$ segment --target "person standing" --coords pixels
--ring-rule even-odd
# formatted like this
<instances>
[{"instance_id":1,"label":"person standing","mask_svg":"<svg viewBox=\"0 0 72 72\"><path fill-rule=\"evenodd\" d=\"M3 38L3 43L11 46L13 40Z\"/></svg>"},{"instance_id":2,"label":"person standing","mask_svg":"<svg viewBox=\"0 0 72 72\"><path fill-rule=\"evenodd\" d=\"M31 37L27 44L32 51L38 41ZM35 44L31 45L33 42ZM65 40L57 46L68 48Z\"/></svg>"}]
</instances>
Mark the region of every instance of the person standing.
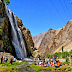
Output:
<instances>
[{"instance_id":1,"label":"person standing","mask_svg":"<svg viewBox=\"0 0 72 72\"><path fill-rule=\"evenodd\" d=\"M1 65L3 61L3 55L1 58Z\"/></svg>"},{"instance_id":2,"label":"person standing","mask_svg":"<svg viewBox=\"0 0 72 72\"><path fill-rule=\"evenodd\" d=\"M72 65L72 55L71 53L70 60L70 65Z\"/></svg>"},{"instance_id":3,"label":"person standing","mask_svg":"<svg viewBox=\"0 0 72 72\"><path fill-rule=\"evenodd\" d=\"M45 57L43 57L43 64L44 66L45 58Z\"/></svg>"},{"instance_id":4,"label":"person standing","mask_svg":"<svg viewBox=\"0 0 72 72\"><path fill-rule=\"evenodd\" d=\"M13 58L11 58L10 62L12 65L13 59Z\"/></svg>"},{"instance_id":5,"label":"person standing","mask_svg":"<svg viewBox=\"0 0 72 72\"><path fill-rule=\"evenodd\" d=\"M5 58L5 62L9 61L8 60L7 55Z\"/></svg>"},{"instance_id":6,"label":"person standing","mask_svg":"<svg viewBox=\"0 0 72 72\"><path fill-rule=\"evenodd\" d=\"M56 62L58 62L58 57L56 57Z\"/></svg>"},{"instance_id":7,"label":"person standing","mask_svg":"<svg viewBox=\"0 0 72 72\"><path fill-rule=\"evenodd\" d=\"M35 66L36 64L36 58L33 59Z\"/></svg>"},{"instance_id":8,"label":"person standing","mask_svg":"<svg viewBox=\"0 0 72 72\"><path fill-rule=\"evenodd\" d=\"M39 62L40 58L38 56L38 64L39 66Z\"/></svg>"},{"instance_id":9,"label":"person standing","mask_svg":"<svg viewBox=\"0 0 72 72\"><path fill-rule=\"evenodd\" d=\"M16 62L16 58L15 57L13 62Z\"/></svg>"}]
</instances>

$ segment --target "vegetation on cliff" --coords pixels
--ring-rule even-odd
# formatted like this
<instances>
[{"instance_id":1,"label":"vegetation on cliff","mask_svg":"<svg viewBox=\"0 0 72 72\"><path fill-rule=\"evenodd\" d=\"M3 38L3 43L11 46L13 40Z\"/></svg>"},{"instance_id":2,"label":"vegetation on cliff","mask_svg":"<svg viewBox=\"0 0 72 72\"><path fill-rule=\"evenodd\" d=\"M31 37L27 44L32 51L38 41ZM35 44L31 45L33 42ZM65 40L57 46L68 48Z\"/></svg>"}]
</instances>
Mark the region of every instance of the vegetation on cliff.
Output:
<instances>
[{"instance_id":1,"label":"vegetation on cliff","mask_svg":"<svg viewBox=\"0 0 72 72\"><path fill-rule=\"evenodd\" d=\"M3 3L3 0L1 0L2 2L2 6L0 1L0 8L1 6L0 13L0 50L11 53L14 55L15 55L15 49L12 44L12 40L11 42L12 38L11 29L11 25L8 17L5 9L5 5L4 2L7 4L7 5L11 2L8 0L4 0L4 1ZM33 52L34 44L32 39L31 34L29 30L23 26L22 21L22 20L17 17L17 19L16 17L18 25L21 30L24 40L27 52L27 55L31 56Z\"/></svg>"},{"instance_id":2,"label":"vegetation on cliff","mask_svg":"<svg viewBox=\"0 0 72 72\"><path fill-rule=\"evenodd\" d=\"M10 0L4 0L7 5L10 4Z\"/></svg>"}]
</instances>

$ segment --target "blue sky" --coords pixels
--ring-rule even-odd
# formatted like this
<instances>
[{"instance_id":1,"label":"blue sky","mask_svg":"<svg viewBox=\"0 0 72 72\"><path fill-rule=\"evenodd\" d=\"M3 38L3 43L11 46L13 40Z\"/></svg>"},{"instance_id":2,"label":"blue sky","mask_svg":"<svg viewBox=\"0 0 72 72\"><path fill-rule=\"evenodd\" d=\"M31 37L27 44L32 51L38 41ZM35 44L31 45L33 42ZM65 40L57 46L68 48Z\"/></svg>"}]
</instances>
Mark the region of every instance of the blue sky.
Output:
<instances>
[{"instance_id":1,"label":"blue sky","mask_svg":"<svg viewBox=\"0 0 72 72\"><path fill-rule=\"evenodd\" d=\"M63 27L68 21L72 19L72 3L69 2L72 1L72 0L10 0L10 5L9 3L8 8L12 10L16 16L17 16L22 19L23 23L24 26L30 30L32 35L34 36L40 33L47 32L50 28L54 29L58 29Z\"/></svg>"}]
</instances>

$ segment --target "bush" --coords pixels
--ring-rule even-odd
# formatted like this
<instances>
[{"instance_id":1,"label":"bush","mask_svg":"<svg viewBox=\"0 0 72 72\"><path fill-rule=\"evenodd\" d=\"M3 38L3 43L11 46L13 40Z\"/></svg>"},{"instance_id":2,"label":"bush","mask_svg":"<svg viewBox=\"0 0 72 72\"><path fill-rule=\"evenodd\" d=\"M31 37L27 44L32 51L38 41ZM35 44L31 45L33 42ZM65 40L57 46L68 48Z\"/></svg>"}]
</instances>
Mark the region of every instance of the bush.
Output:
<instances>
[{"instance_id":1,"label":"bush","mask_svg":"<svg viewBox=\"0 0 72 72\"><path fill-rule=\"evenodd\" d=\"M58 56L58 53L57 52L52 55L54 56Z\"/></svg>"},{"instance_id":2,"label":"bush","mask_svg":"<svg viewBox=\"0 0 72 72\"><path fill-rule=\"evenodd\" d=\"M46 58L51 57L54 55L48 54L44 57Z\"/></svg>"},{"instance_id":3,"label":"bush","mask_svg":"<svg viewBox=\"0 0 72 72\"><path fill-rule=\"evenodd\" d=\"M69 54L71 55L72 54L72 50L68 52L70 53Z\"/></svg>"},{"instance_id":4,"label":"bush","mask_svg":"<svg viewBox=\"0 0 72 72\"><path fill-rule=\"evenodd\" d=\"M69 56L69 52L62 52L62 58L67 58L65 57Z\"/></svg>"},{"instance_id":5,"label":"bush","mask_svg":"<svg viewBox=\"0 0 72 72\"><path fill-rule=\"evenodd\" d=\"M62 53L61 52L57 52L52 55L55 56L61 57Z\"/></svg>"},{"instance_id":6,"label":"bush","mask_svg":"<svg viewBox=\"0 0 72 72\"><path fill-rule=\"evenodd\" d=\"M64 52L60 53L62 52L57 52L51 55L52 54L48 54L44 57L48 58L46 57L58 56L59 58L63 57L61 58L67 58L68 55L69 57L72 53L72 50L68 52L66 52L68 51Z\"/></svg>"},{"instance_id":7,"label":"bush","mask_svg":"<svg viewBox=\"0 0 72 72\"><path fill-rule=\"evenodd\" d=\"M9 45L5 45L6 50L10 52L13 52L12 48L13 47Z\"/></svg>"}]
</instances>

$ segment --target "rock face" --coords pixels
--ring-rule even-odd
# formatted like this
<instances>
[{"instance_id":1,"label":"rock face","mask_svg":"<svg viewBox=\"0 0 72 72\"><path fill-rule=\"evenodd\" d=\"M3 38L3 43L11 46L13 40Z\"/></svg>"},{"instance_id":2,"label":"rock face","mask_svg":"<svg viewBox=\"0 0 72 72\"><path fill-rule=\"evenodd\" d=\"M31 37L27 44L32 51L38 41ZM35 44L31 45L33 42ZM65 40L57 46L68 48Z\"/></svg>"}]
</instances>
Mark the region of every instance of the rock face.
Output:
<instances>
[{"instance_id":1,"label":"rock face","mask_svg":"<svg viewBox=\"0 0 72 72\"><path fill-rule=\"evenodd\" d=\"M9 52L15 55L15 49L12 44L11 39L12 39L11 30L11 25L8 17L5 10L5 3L4 5L3 1L4 0L0 1L0 50L2 50L8 52ZM29 30L23 26L22 21L22 20L17 17L16 17L18 25L22 32L22 34L24 39L27 52L27 56L28 54L30 56L32 53L34 49L34 44L32 39L31 34Z\"/></svg>"},{"instance_id":2,"label":"rock face","mask_svg":"<svg viewBox=\"0 0 72 72\"><path fill-rule=\"evenodd\" d=\"M33 46L37 49L38 49L43 38L47 32L43 32L45 33L40 33L40 34L36 36L32 36L33 41L35 45Z\"/></svg>"},{"instance_id":3,"label":"rock face","mask_svg":"<svg viewBox=\"0 0 72 72\"><path fill-rule=\"evenodd\" d=\"M56 52L60 52L58 51L62 52L62 45L64 49L64 51L70 51L72 48L72 19L71 21L67 21L69 22L62 28L57 30L51 29L45 34L43 39L42 40L38 49L41 56L42 55L43 56L49 53L50 54L52 54Z\"/></svg>"},{"instance_id":4,"label":"rock face","mask_svg":"<svg viewBox=\"0 0 72 72\"><path fill-rule=\"evenodd\" d=\"M10 30L11 32L10 27L10 23L7 15L5 11L5 5L1 0L0 2L0 49L11 53L15 53L15 52L10 40L11 39L11 35Z\"/></svg>"},{"instance_id":5,"label":"rock face","mask_svg":"<svg viewBox=\"0 0 72 72\"><path fill-rule=\"evenodd\" d=\"M34 44L32 39L31 34L29 30L30 29L24 28L26 27L22 24L22 20L17 17L16 17L18 25L22 33L25 43L27 50L27 54L30 55L33 53L34 49Z\"/></svg>"}]
</instances>

